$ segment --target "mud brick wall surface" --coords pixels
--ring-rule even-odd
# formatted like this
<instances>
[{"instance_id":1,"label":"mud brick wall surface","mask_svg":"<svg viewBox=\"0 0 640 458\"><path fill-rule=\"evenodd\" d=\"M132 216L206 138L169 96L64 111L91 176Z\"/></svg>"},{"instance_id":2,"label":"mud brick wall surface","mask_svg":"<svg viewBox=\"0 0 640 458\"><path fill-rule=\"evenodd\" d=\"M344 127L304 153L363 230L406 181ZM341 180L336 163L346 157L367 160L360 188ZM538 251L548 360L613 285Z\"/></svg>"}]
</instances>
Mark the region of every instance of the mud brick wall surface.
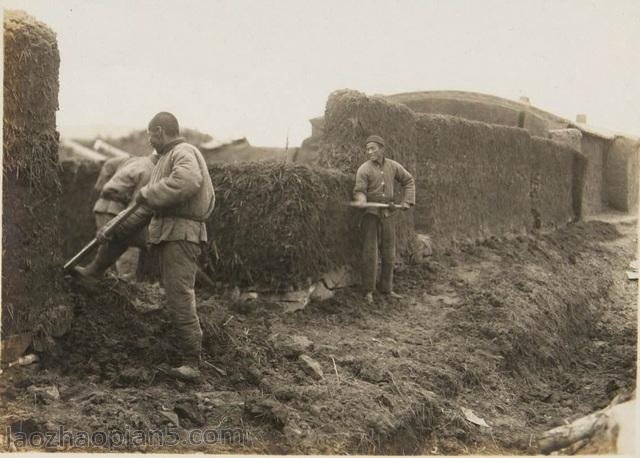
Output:
<instances>
[{"instance_id":1,"label":"mud brick wall surface","mask_svg":"<svg viewBox=\"0 0 640 458\"><path fill-rule=\"evenodd\" d=\"M4 336L35 329L46 311L60 304L62 252L59 216L61 191L57 173L58 137L55 121L55 113L58 107L58 81L59 55L55 33L44 24L21 12L5 11L4 22L4 64L3 172L2 303L2 331Z\"/></svg>"},{"instance_id":2,"label":"mud brick wall surface","mask_svg":"<svg viewBox=\"0 0 640 458\"><path fill-rule=\"evenodd\" d=\"M581 147L582 154L587 158L588 162L586 170L582 200L582 209L583 215L591 215L602 211L604 207L603 169L604 161L604 157L609 147L609 141L583 132Z\"/></svg>"},{"instance_id":3,"label":"mud brick wall surface","mask_svg":"<svg viewBox=\"0 0 640 458\"><path fill-rule=\"evenodd\" d=\"M69 161L61 164L60 172L63 194L63 200L65 204L62 208L62 221L64 236L63 251L65 258L70 258L83 248L94 236L96 229L93 208L97 197L94 187L101 168L101 164L90 162L75 162Z\"/></svg>"},{"instance_id":4,"label":"mud brick wall surface","mask_svg":"<svg viewBox=\"0 0 640 458\"><path fill-rule=\"evenodd\" d=\"M638 149L640 145L638 141L632 139L621 137L617 137L613 142L606 155L604 174L605 190L607 202L611 207L621 211L637 212L638 200Z\"/></svg>"},{"instance_id":5,"label":"mud brick wall surface","mask_svg":"<svg viewBox=\"0 0 640 458\"><path fill-rule=\"evenodd\" d=\"M532 181L538 184L537 188L531 190L532 200L532 212L535 218L534 225L544 229L560 227L579 218L579 211L576 207L577 196L581 195L581 186L584 170L587 164L586 159L582 154L570 146L547 139L536 137L531 137L532 154L528 155L532 163Z\"/></svg>"},{"instance_id":6,"label":"mud brick wall surface","mask_svg":"<svg viewBox=\"0 0 640 458\"><path fill-rule=\"evenodd\" d=\"M437 115L418 115L417 141L418 147L417 159L418 193L415 211L416 228L442 241L456 240L460 241L533 228L533 218L530 207L530 193L531 165L527 159L530 136L523 130L469 121L454 117Z\"/></svg>"},{"instance_id":7,"label":"mud brick wall surface","mask_svg":"<svg viewBox=\"0 0 640 458\"><path fill-rule=\"evenodd\" d=\"M576 219L575 196L580 194L580 171L585 159L571 147L549 140L530 136L526 130L464 120L460 118L441 115L417 115L417 202L415 210L416 230L432 234L437 244L445 246L451 243L521 232L534 229L555 227Z\"/></svg>"},{"instance_id":8,"label":"mud brick wall surface","mask_svg":"<svg viewBox=\"0 0 640 458\"><path fill-rule=\"evenodd\" d=\"M416 113L449 115L490 124L518 127L520 112L524 112L524 128L528 130L535 135L542 135L548 127L548 123L526 107L513 102L514 107L508 107L486 100L475 100L461 96L455 96L419 94L401 94L390 98L408 107Z\"/></svg>"}]
</instances>

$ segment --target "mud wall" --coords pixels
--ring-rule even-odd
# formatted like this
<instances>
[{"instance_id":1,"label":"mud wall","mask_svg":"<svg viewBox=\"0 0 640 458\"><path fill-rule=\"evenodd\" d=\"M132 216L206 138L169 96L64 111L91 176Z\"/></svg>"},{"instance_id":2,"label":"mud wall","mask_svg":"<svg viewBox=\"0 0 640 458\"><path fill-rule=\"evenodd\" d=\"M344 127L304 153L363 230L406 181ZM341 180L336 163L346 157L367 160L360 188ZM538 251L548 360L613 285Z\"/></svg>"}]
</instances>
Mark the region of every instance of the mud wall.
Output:
<instances>
[{"instance_id":1,"label":"mud wall","mask_svg":"<svg viewBox=\"0 0 640 458\"><path fill-rule=\"evenodd\" d=\"M440 240L447 239L481 238L491 235L532 227L532 215L528 205L531 170L522 159L526 153L529 137L525 131L464 120L456 117L433 115L419 115L417 140L418 186L415 212L417 229L428 233Z\"/></svg>"},{"instance_id":2,"label":"mud wall","mask_svg":"<svg viewBox=\"0 0 640 458\"><path fill-rule=\"evenodd\" d=\"M604 175L606 198L607 202L612 208L633 213L637 213L638 199L638 149L640 145L638 141L622 137L617 137L612 143L605 156Z\"/></svg>"},{"instance_id":3,"label":"mud wall","mask_svg":"<svg viewBox=\"0 0 640 458\"><path fill-rule=\"evenodd\" d=\"M330 95L325 112L323 133L312 138L315 147L313 154L303 155L299 160L337 168L353 176L358 166L367 160L363 144L367 136L374 133L382 135L388 141L388 156L399 161L413 173L416 179L417 199L415 210L400 221L401 238L398 245L400 253L410 253L415 230L428 233L436 240L436 247L463 241L560 226L580 217L586 160L577 150L566 144L531 135L526 129L476 122L453 116L415 113L406 106L377 97L370 97L355 91L342 90Z\"/></svg>"},{"instance_id":4,"label":"mud wall","mask_svg":"<svg viewBox=\"0 0 640 458\"><path fill-rule=\"evenodd\" d=\"M102 165L99 163L66 161L61 164L60 175L65 205L62 209L62 228L65 235L63 245L63 253L65 258L70 258L83 248L94 236L96 229L93 208L97 197L94 188Z\"/></svg>"},{"instance_id":5,"label":"mud wall","mask_svg":"<svg viewBox=\"0 0 640 458\"><path fill-rule=\"evenodd\" d=\"M397 94L385 97L390 101L408 106L416 113L435 114L445 114L486 123L525 128L533 135L543 136L546 130L564 128L568 126L568 121L549 113L526 104L485 94L460 91L427 91Z\"/></svg>"},{"instance_id":6,"label":"mud wall","mask_svg":"<svg viewBox=\"0 0 640 458\"><path fill-rule=\"evenodd\" d=\"M579 192L579 183L574 183L576 162L580 156L575 150L550 140L530 136L526 130L464 120L460 118L440 115L417 115L417 201L415 209L416 230L429 233L436 241L436 245L444 246L454 243L535 229L560 226L576 218L573 192Z\"/></svg>"},{"instance_id":7,"label":"mud wall","mask_svg":"<svg viewBox=\"0 0 640 458\"><path fill-rule=\"evenodd\" d=\"M561 227L572 221L578 220L581 216L581 209L579 205L579 198L582 194L582 189L587 160L581 153L567 145L543 138L537 137L531 137L530 150L527 156L527 160L531 165L532 171L530 188L530 206L534 221L534 227L545 229Z\"/></svg>"},{"instance_id":8,"label":"mud wall","mask_svg":"<svg viewBox=\"0 0 640 458\"><path fill-rule=\"evenodd\" d=\"M405 105L417 113L425 113L450 115L470 120L480 121L485 123L516 127L522 122L522 126L533 134L538 135L542 135L545 131L547 127L546 123L534 114L528 111L526 107L520 110L483 102L450 98L442 98L431 97L420 100L415 100L404 102ZM524 113L524 118L520 120L521 114L519 113Z\"/></svg>"},{"instance_id":9,"label":"mud wall","mask_svg":"<svg viewBox=\"0 0 640 458\"><path fill-rule=\"evenodd\" d=\"M3 336L36 329L44 320L47 311L60 304L62 253L62 235L59 229L59 218L61 205L60 185L57 173L58 141L55 112L58 108L58 85L59 55L55 33L44 24L21 12L5 11L4 22L4 89L3 152L2 323Z\"/></svg>"},{"instance_id":10,"label":"mud wall","mask_svg":"<svg viewBox=\"0 0 640 458\"><path fill-rule=\"evenodd\" d=\"M584 215L592 215L602 211L604 207L605 198L603 184L603 174L604 157L606 152L609 147L609 141L583 132L581 147L582 154L587 158L588 162L585 176L582 203L582 210Z\"/></svg>"}]
</instances>

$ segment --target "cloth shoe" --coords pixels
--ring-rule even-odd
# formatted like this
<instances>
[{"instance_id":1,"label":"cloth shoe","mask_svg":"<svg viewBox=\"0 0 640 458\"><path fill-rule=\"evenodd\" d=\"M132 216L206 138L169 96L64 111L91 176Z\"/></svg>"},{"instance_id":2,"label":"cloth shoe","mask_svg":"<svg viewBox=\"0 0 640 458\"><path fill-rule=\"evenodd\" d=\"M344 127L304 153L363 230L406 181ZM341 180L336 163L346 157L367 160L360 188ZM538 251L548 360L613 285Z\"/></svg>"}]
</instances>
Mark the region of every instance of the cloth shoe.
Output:
<instances>
[{"instance_id":1,"label":"cloth shoe","mask_svg":"<svg viewBox=\"0 0 640 458\"><path fill-rule=\"evenodd\" d=\"M76 279L85 287L89 289L94 289L98 287L100 280L97 275L97 269L94 268L92 264L85 267L79 266L75 266L73 269L73 274Z\"/></svg>"}]
</instances>

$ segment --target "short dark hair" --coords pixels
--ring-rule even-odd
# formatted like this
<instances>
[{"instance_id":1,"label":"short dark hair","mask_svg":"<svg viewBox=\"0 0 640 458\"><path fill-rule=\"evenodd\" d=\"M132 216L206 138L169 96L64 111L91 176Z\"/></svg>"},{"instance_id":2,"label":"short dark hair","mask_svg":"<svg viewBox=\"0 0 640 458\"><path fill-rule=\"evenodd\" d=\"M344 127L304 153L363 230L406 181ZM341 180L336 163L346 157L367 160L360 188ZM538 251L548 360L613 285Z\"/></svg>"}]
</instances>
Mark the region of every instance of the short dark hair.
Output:
<instances>
[{"instance_id":1,"label":"short dark hair","mask_svg":"<svg viewBox=\"0 0 640 458\"><path fill-rule=\"evenodd\" d=\"M166 134L171 136L175 136L179 135L179 126L177 118L171 113L167 112L158 112L152 119L149 123L148 127L150 128L158 126L162 127L162 128Z\"/></svg>"}]
</instances>

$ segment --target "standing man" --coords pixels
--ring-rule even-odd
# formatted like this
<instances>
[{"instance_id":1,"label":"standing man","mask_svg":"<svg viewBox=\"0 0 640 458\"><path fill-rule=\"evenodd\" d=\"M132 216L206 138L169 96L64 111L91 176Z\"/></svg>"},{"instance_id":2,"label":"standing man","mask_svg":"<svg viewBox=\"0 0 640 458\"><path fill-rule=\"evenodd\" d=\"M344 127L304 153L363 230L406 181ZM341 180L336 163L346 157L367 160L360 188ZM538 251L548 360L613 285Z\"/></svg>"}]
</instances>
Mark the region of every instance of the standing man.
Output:
<instances>
[{"instance_id":1,"label":"standing man","mask_svg":"<svg viewBox=\"0 0 640 458\"><path fill-rule=\"evenodd\" d=\"M109 178L108 160L104 165L95 187L100 193L93 209L95 215L96 225L98 231L109 221L128 206L137 192L148 183L152 170L159 156L155 153L145 156L128 158L123 161L119 158L114 171ZM139 258L140 250L146 248L145 234L141 234L116 262L116 270L119 276L126 279L135 279ZM106 178L106 183L99 183Z\"/></svg>"},{"instance_id":2,"label":"standing man","mask_svg":"<svg viewBox=\"0 0 640 458\"><path fill-rule=\"evenodd\" d=\"M402 297L393 291L393 271L395 258L396 240L396 231L393 211L395 206L388 208L367 208L362 218L363 242L363 249L362 286L366 292L365 299L369 304L373 303L373 292L376 288L376 284L378 257L378 249L381 254L381 271L379 289L382 294L396 298ZM354 192L354 200L361 203L372 202L393 204L394 194L394 182L398 181L402 185L404 199L399 208L406 211L415 204L415 182L413 176L399 163L385 157L385 142L383 138L377 135L372 135L366 139L366 151L370 159L361 165L357 171Z\"/></svg>"},{"instance_id":3,"label":"standing man","mask_svg":"<svg viewBox=\"0 0 640 458\"><path fill-rule=\"evenodd\" d=\"M159 247L161 270L161 281L165 290L169 309L173 317L179 340L179 345L182 356L182 365L175 369L176 375L192 380L200 376L198 368L200 359L202 332L197 314L194 288L197 269L197 261L201 251L201 244L207 243L207 232L205 222L213 211L215 200L214 188L204 158L198 149L179 136L179 124L174 114L162 112L154 116L148 126L150 142L160 156L151 176L149 184L142 188L135 201L151 208L154 213L148 228L148 242Z\"/></svg>"},{"instance_id":4,"label":"standing man","mask_svg":"<svg viewBox=\"0 0 640 458\"><path fill-rule=\"evenodd\" d=\"M159 155L159 159L153 170L148 184L140 189L134 198L140 209L122 223L115 232L113 240L107 240L101 245L96 258L81 274L85 277L103 273L127 239L138 233L141 227L148 223L148 243L158 246L160 259L161 281L165 291L168 311L172 318L178 340L176 344L180 357L179 364L170 371L171 375L186 380L196 380L200 375L199 366L202 341L202 332L196 310L194 285L197 269L197 259L201 251L201 244L208 240L205 222L213 211L215 200L214 190L205 160L199 150L179 136L179 125L175 116L167 112L161 112L154 116L148 126L149 141Z\"/></svg>"}]
</instances>

